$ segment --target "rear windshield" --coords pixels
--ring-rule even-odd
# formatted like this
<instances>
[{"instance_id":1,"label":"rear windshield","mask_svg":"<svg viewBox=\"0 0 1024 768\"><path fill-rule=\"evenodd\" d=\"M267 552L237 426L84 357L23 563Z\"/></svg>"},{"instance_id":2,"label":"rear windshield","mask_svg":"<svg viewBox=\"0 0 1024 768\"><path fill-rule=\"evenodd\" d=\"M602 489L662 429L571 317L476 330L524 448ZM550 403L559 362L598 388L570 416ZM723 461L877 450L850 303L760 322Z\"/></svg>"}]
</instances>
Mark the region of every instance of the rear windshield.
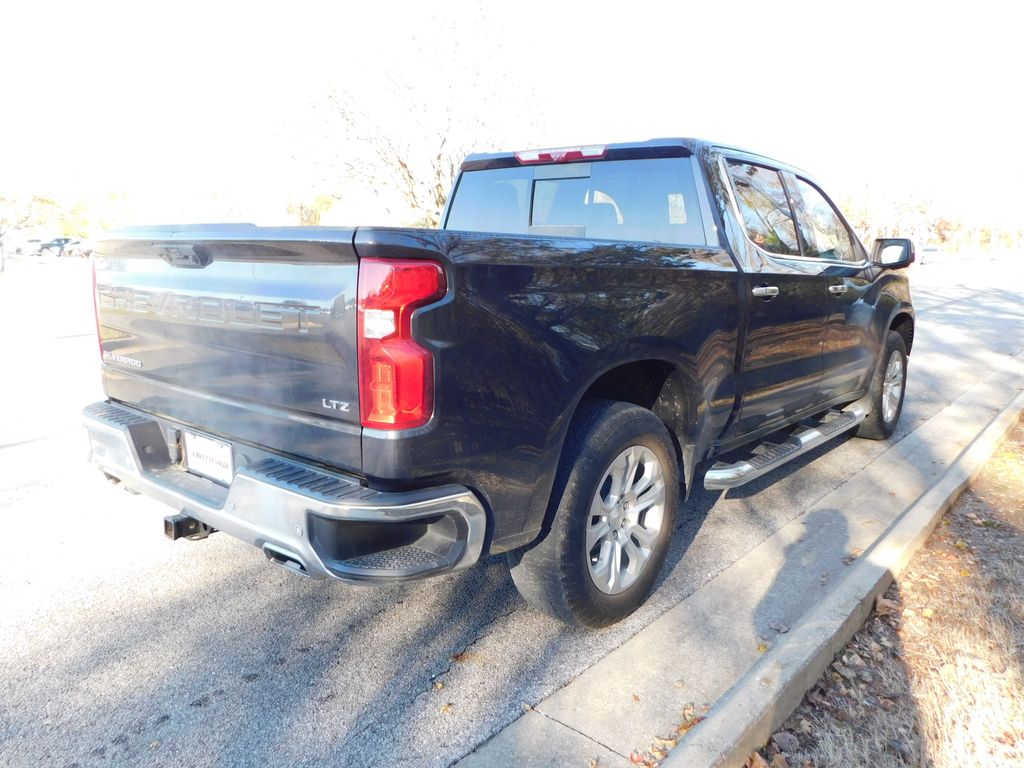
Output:
<instances>
[{"instance_id":1,"label":"rear windshield","mask_svg":"<svg viewBox=\"0 0 1024 768\"><path fill-rule=\"evenodd\" d=\"M449 211L445 229L500 234L562 236L704 246L705 240L689 158L608 161L504 168L462 172Z\"/></svg>"}]
</instances>

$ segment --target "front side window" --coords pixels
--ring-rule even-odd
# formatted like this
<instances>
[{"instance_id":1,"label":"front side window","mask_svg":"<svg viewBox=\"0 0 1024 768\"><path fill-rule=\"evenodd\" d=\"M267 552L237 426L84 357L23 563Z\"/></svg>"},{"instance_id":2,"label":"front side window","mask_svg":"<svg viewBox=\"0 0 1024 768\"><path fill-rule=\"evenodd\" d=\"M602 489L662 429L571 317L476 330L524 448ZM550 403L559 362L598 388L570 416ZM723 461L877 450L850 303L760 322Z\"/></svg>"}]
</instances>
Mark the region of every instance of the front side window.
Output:
<instances>
[{"instance_id":1,"label":"front side window","mask_svg":"<svg viewBox=\"0 0 1024 768\"><path fill-rule=\"evenodd\" d=\"M800 255L799 245L791 210L779 172L765 167L740 161L728 160L727 165L746 233L749 239L765 251L782 255Z\"/></svg>"},{"instance_id":2,"label":"front side window","mask_svg":"<svg viewBox=\"0 0 1024 768\"><path fill-rule=\"evenodd\" d=\"M690 160L685 158L616 160L558 165L546 165L467 171L462 174L449 211L445 229L493 233L530 234L687 245L705 245L705 237Z\"/></svg>"},{"instance_id":3,"label":"front side window","mask_svg":"<svg viewBox=\"0 0 1024 768\"><path fill-rule=\"evenodd\" d=\"M854 248L847 228L832 205L820 190L804 180L797 177L795 193L797 199L796 212L797 221L805 246L805 255L809 257L840 261L857 262L859 258Z\"/></svg>"}]
</instances>

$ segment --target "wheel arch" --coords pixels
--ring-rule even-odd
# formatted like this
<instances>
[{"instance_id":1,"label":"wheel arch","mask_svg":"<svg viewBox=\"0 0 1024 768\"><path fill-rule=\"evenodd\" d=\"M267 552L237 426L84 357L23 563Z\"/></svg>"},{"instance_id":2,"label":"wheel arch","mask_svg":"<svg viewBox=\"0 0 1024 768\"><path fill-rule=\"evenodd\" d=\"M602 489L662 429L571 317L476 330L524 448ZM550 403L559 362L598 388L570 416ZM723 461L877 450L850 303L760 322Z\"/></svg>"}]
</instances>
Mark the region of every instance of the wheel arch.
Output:
<instances>
[{"instance_id":1,"label":"wheel arch","mask_svg":"<svg viewBox=\"0 0 1024 768\"><path fill-rule=\"evenodd\" d=\"M910 355L914 339L915 329L915 320L913 314L904 307L897 308L888 325L888 330L898 332L903 339L906 347L907 356Z\"/></svg>"},{"instance_id":2,"label":"wheel arch","mask_svg":"<svg viewBox=\"0 0 1024 768\"><path fill-rule=\"evenodd\" d=\"M652 411L666 427L674 445L687 495L691 487L696 463L696 439L699 414L698 399L700 388L694 375L676 363L658 357L647 357L619 362L604 369L592 377L575 402L572 411L573 417L583 403L593 400L613 400L632 403Z\"/></svg>"}]
</instances>

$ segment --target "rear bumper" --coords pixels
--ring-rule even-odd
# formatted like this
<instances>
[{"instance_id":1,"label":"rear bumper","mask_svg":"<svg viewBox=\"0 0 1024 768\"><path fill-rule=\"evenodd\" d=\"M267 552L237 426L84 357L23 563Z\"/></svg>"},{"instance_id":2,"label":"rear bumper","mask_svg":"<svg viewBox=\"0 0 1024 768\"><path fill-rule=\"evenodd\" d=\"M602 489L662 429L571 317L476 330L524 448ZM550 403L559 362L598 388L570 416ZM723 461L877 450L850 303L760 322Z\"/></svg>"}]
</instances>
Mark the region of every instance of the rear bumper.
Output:
<instances>
[{"instance_id":1,"label":"rear bumper","mask_svg":"<svg viewBox=\"0 0 1024 768\"><path fill-rule=\"evenodd\" d=\"M486 531L486 513L476 496L465 487L453 485L414 491L392 493L370 490L348 477L246 446L233 446L236 470L229 488L184 470L179 454L181 426L113 402L99 402L85 408L82 417L90 439L90 461L130 489L154 498L176 510L260 548L272 561L311 578L330 578L354 582L404 581L459 569L475 563L480 558Z\"/></svg>"}]
</instances>

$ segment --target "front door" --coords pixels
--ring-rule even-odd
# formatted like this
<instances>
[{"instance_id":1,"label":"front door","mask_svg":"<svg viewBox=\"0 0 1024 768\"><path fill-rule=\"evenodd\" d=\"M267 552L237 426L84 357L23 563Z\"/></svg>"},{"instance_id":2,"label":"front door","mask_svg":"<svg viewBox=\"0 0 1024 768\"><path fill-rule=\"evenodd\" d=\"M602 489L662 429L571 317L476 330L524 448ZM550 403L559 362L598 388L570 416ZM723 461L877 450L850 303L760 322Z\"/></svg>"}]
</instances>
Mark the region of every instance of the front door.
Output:
<instances>
[{"instance_id":1,"label":"front door","mask_svg":"<svg viewBox=\"0 0 1024 768\"><path fill-rule=\"evenodd\" d=\"M867 387L873 371L875 346L871 335L876 312L864 299L871 286L868 276L868 264L866 254L826 195L810 181L784 172L784 178L794 204L795 216L805 257L817 260L822 268L823 283L820 290L827 293L827 303L822 362L823 376L814 401L824 404L859 392Z\"/></svg>"}]
</instances>

